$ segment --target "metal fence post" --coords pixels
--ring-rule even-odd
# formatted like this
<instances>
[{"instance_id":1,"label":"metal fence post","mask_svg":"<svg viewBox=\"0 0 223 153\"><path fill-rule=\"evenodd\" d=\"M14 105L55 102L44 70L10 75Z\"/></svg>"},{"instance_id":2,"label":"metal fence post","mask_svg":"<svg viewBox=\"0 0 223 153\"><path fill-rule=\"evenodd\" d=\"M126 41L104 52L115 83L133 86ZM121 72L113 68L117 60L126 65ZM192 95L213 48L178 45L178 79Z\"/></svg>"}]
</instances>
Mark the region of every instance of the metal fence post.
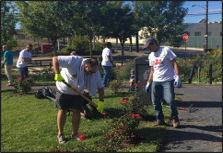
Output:
<instances>
[{"instance_id":1,"label":"metal fence post","mask_svg":"<svg viewBox=\"0 0 223 153\"><path fill-rule=\"evenodd\" d=\"M198 66L198 85L200 81L200 66Z\"/></svg>"},{"instance_id":2,"label":"metal fence post","mask_svg":"<svg viewBox=\"0 0 223 153\"><path fill-rule=\"evenodd\" d=\"M40 61L40 65L42 68L42 61Z\"/></svg>"},{"instance_id":3,"label":"metal fence post","mask_svg":"<svg viewBox=\"0 0 223 153\"><path fill-rule=\"evenodd\" d=\"M212 64L209 64L209 84L212 84Z\"/></svg>"},{"instance_id":4,"label":"metal fence post","mask_svg":"<svg viewBox=\"0 0 223 153\"><path fill-rule=\"evenodd\" d=\"M192 68L188 82L190 84L191 84L194 71L195 67L194 63L192 67Z\"/></svg>"}]
</instances>

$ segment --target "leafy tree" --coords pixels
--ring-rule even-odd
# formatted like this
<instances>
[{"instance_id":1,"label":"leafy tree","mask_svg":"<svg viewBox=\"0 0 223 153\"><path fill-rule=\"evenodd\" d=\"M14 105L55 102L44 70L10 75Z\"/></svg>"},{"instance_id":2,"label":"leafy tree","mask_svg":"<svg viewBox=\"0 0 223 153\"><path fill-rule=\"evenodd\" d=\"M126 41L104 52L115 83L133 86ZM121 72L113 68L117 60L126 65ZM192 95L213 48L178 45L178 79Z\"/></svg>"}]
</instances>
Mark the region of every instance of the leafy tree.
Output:
<instances>
[{"instance_id":1,"label":"leafy tree","mask_svg":"<svg viewBox=\"0 0 223 153\"><path fill-rule=\"evenodd\" d=\"M54 55L57 55L56 46L57 40L61 37L69 36L73 33L73 29L72 24L68 23L73 15L71 9L72 11L72 1L16 1L15 3L21 14L20 15L21 30L22 30L24 34L35 37L44 38L50 38L52 41L52 45L54 49Z\"/></svg>"},{"instance_id":2,"label":"leafy tree","mask_svg":"<svg viewBox=\"0 0 223 153\"><path fill-rule=\"evenodd\" d=\"M141 20L143 20L142 22L146 28L143 35L144 37L148 37L148 34L150 37L154 37L157 39L158 43L159 44L167 41L171 43L172 44L176 45L180 44L182 40L178 39L178 35L181 35L183 30L186 28L182 23L186 14L188 9L183 8L183 3L184 5L185 1L137 1L139 2L135 2L133 6L135 7L134 10L138 10L138 12L141 16ZM178 43L175 42L177 41Z\"/></svg>"},{"instance_id":3,"label":"leafy tree","mask_svg":"<svg viewBox=\"0 0 223 153\"><path fill-rule=\"evenodd\" d=\"M101 30L99 29L103 27L100 26L101 15L101 11L104 7L106 5L106 1L76 1L75 5L74 6L75 14L73 18L76 22L77 28L77 34L84 34L88 36L89 42L90 56L92 59L92 40L95 35Z\"/></svg>"},{"instance_id":4,"label":"leafy tree","mask_svg":"<svg viewBox=\"0 0 223 153\"><path fill-rule=\"evenodd\" d=\"M1 1L1 44L3 45L7 45L10 51L13 47L16 47L17 45L17 41L14 39L13 38L14 34L16 34L15 28L17 20L16 15L14 12L15 10L12 4L12 2L8 1Z\"/></svg>"}]
</instances>

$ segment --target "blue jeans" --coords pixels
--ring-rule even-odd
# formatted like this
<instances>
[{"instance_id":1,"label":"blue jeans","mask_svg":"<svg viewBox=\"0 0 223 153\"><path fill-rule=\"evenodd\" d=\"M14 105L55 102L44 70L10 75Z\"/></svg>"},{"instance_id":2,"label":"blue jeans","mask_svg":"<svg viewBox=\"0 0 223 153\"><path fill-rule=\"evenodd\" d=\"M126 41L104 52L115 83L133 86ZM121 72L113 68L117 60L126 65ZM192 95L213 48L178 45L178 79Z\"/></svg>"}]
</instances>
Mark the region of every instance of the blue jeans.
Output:
<instances>
[{"instance_id":1,"label":"blue jeans","mask_svg":"<svg viewBox=\"0 0 223 153\"><path fill-rule=\"evenodd\" d=\"M164 116L162 110L161 102L162 92L162 88L163 86L164 94L164 98L168 105L170 110L172 119L177 119L178 117L178 113L176 103L174 99L175 99L174 86L174 80L170 81L162 82L157 82L153 81L152 83L151 90L151 97L152 101L156 114L156 120L159 121L164 121Z\"/></svg>"},{"instance_id":2,"label":"blue jeans","mask_svg":"<svg viewBox=\"0 0 223 153\"><path fill-rule=\"evenodd\" d=\"M28 77L28 67L27 66L23 68L17 68L19 72L20 76L20 78L21 76L23 81L25 77L24 76Z\"/></svg>"},{"instance_id":3,"label":"blue jeans","mask_svg":"<svg viewBox=\"0 0 223 153\"><path fill-rule=\"evenodd\" d=\"M102 66L102 67L104 71L103 83L104 87L107 86L109 85L107 84L111 81L112 73L112 66Z\"/></svg>"}]
</instances>

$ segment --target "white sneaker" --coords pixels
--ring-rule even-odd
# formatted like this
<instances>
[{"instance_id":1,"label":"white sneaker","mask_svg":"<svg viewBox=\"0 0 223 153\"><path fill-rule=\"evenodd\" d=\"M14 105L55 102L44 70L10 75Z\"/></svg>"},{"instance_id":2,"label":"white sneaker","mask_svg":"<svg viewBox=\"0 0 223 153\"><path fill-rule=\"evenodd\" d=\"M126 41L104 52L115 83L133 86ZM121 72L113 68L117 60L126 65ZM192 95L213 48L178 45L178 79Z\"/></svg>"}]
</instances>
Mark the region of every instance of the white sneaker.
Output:
<instances>
[{"instance_id":1,"label":"white sneaker","mask_svg":"<svg viewBox=\"0 0 223 153\"><path fill-rule=\"evenodd\" d=\"M63 134L61 134L57 136L59 143L62 144L66 142L65 138Z\"/></svg>"},{"instance_id":2,"label":"white sneaker","mask_svg":"<svg viewBox=\"0 0 223 153\"><path fill-rule=\"evenodd\" d=\"M78 140L80 140L79 136L81 135L78 133L74 134L73 135L72 133L71 138Z\"/></svg>"}]
</instances>

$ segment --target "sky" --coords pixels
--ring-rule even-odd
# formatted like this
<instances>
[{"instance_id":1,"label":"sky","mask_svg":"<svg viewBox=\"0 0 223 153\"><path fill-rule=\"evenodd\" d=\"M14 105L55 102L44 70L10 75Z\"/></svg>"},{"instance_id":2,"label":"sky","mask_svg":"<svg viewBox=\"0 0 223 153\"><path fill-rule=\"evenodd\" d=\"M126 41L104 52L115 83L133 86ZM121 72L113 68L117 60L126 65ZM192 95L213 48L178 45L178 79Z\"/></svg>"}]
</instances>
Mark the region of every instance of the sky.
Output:
<instances>
[{"instance_id":1,"label":"sky","mask_svg":"<svg viewBox=\"0 0 223 153\"><path fill-rule=\"evenodd\" d=\"M188 15L185 16L183 24L184 23L200 23L198 22L202 19L206 19L206 1L186 1L184 5L185 8L188 8ZM208 22L222 21L222 1L208 1ZM19 29L20 25L21 24L16 24L16 29ZM124 3L132 3L131 1L127 1ZM193 7L191 7L191 5L196 5ZM200 14L205 14L203 15L198 15ZM189 15L192 14L194 15Z\"/></svg>"}]
</instances>

